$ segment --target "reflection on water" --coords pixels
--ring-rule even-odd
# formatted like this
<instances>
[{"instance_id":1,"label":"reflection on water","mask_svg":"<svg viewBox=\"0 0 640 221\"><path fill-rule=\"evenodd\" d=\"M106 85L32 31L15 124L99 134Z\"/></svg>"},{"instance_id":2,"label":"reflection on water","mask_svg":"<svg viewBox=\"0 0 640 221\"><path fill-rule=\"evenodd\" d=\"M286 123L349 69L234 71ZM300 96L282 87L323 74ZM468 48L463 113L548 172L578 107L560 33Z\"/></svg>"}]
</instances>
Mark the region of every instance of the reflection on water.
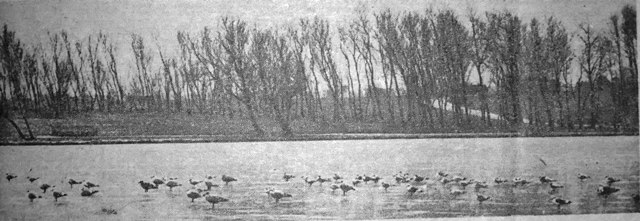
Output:
<instances>
[{"instance_id":1,"label":"reflection on water","mask_svg":"<svg viewBox=\"0 0 640 221\"><path fill-rule=\"evenodd\" d=\"M18 173L19 179L0 182L0 216L21 219L154 219L158 218L189 219L227 218L234 219L361 219L528 215L639 212L639 205L633 202L631 195L638 192L638 137L582 137L578 138L504 138L470 139L389 140L236 143L180 144L139 144L125 145L0 147L0 173ZM360 184L344 196L339 189L333 194L328 183L308 185L299 177L331 177L337 173L350 181L356 175L377 175L383 177L383 182L396 183L392 176L399 171L430 177L426 182L416 183L425 190L410 197L406 192L406 184L392 185L387 193L377 184ZM473 186L467 187L465 194L455 197L450 194L450 188L462 188L455 184L444 185L435 181L438 170L490 183L490 187L479 191L492 198L479 205ZM191 178L201 180L208 175L215 175L218 187L212 189L211 194L228 198L229 202L217 204L214 210L203 198L191 203L185 191L193 187L186 181ZM57 190L70 193L56 205L49 194L31 204L26 197L26 190L37 191L41 183L58 184ZM145 193L136 182L149 179L153 176L177 177L183 185L171 191L165 187ZM86 180L99 184L100 193L90 198L80 197L80 186L69 187L65 182L70 178ZM606 175L621 178L620 182L612 184L621 190L605 199L596 195L596 189ZM493 179L499 176L511 180L518 176L534 182L525 186L515 187L511 184L494 184ZM276 203L265 193L265 187L274 187L294 196ZM552 193L548 184L540 184L538 176L550 176L565 186ZM571 200L571 204L560 209L550 202L552 195ZM224 174L235 177L240 181L225 185L219 179ZM590 174L593 178L580 183L576 173ZM119 213L112 215L98 212L105 208L115 208ZM283 182L283 172L297 176L289 182ZM31 185L25 176L42 177Z\"/></svg>"}]
</instances>

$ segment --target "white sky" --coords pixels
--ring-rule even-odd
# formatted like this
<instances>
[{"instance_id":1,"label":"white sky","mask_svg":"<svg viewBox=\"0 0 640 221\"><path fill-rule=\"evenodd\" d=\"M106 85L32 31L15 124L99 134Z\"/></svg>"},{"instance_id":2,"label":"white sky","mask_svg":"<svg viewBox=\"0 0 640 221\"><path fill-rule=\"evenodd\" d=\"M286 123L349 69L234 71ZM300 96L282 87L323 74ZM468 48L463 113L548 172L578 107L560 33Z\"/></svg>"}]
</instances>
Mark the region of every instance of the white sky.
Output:
<instances>
[{"instance_id":1,"label":"white sky","mask_svg":"<svg viewBox=\"0 0 640 221\"><path fill-rule=\"evenodd\" d=\"M334 29L353 18L355 9L361 2L370 7L370 12L378 12L387 8L397 11L421 11L428 7L437 9L448 8L457 12L459 17L466 22L466 11L471 7L481 13L485 11L500 11L507 9L519 15L526 23L534 17L541 19L550 16L558 18L570 32L576 32L578 23L587 22L593 25L596 30L605 30L609 16L620 11L623 5L628 4L637 5L633 0L482 0L475 1L467 0L435 0L431 1L405 0L384 0L358 1L336 0L239 0L235 1L203 0L152 1L146 0L135 1L131 0L9 0L0 0L0 23L7 23L10 29L16 31L18 37L26 43L32 45L39 42L46 44L48 38L46 33L67 30L71 38L85 40L90 35L102 31L118 41L119 67L122 72L129 72L134 65L130 45L130 34L134 33L142 35L150 47L157 53L152 36L157 36L164 50L176 50L176 31L185 31L195 34L201 31L205 26L216 27L221 17L227 15L241 18L260 27L266 25L275 26L291 24L300 18L318 16L329 19ZM337 54L336 58L343 58Z\"/></svg>"}]
</instances>

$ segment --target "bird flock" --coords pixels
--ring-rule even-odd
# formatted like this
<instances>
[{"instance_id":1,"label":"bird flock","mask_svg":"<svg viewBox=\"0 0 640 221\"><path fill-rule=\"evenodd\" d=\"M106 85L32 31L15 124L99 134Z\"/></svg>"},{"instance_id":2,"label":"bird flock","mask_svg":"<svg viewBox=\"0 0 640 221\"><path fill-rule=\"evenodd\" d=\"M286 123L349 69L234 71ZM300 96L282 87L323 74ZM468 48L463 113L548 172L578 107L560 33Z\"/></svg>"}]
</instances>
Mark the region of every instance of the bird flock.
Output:
<instances>
[{"instance_id":1,"label":"bird flock","mask_svg":"<svg viewBox=\"0 0 640 221\"><path fill-rule=\"evenodd\" d=\"M486 193L486 189L499 187L514 188L525 188L530 185L548 186L549 201L550 205L555 205L559 211L563 206L571 204L571 200L559 195L561 189L565 188L564 184L555 179L548 176L541 176L531 179L516 177L512 179L497 177L489 182L475 179L458 174L451 174L441 171L430 177L416 174L412 175L401 171L386 179L376 175L369 176L365 174L361 175L357 174L350 179L336 174L330 177L314 176L298 176L284 172L281 179L286 183L294 183L297 176L309 188L314 185L321 186L328 182L328 188L333 193L338 190L342 192L341 196L345 196L351 191L356 191L360 188L380 187L382 194L388 192L390 188L404 188L407 198L411 198L415 195L426 192L434 185L441 185L453 199L463 195L473 194L480 205L497 197ZM211 194L212 188L218 188L222 185L229 186L234 182L241 182L232 176L222 175L218 180L216 176L207 175L201 180L190 179L181 181L173 176L169 178L153 176L145 180L140 180L138 183L144 193L166 187L169 191L186 186L186 198L192 202L202 199L211 204L211 210L215 209L216 204L230 201L230 199ZM69 178L67 182L70 188L68 192L61 191L61 187L44 182L38 177L25 176L29 188L26 195L30 202L50 198L57 202L70 194L78 193L82 197L90 197L100 192L99 185L86 180L81 180ZM621 179L609 176L605 176L593 193L605 199L621 190L616 185ZM296 197L291 194L267 185L264 189L267 195L275 200L276 205L283 199ZM10 183L19 183L20 177L13 173L6 173L6 180ZM580 173L575 176L576 182L581 183L591 179L589 175ZM636 204L640 203L640 197L637 193L630 196ZM80 189L74 189L74 185L82 185ZM473 193L467 189L472 186ZM39 188L42 192L34 189Z\"/></svg>"}]
</instances>

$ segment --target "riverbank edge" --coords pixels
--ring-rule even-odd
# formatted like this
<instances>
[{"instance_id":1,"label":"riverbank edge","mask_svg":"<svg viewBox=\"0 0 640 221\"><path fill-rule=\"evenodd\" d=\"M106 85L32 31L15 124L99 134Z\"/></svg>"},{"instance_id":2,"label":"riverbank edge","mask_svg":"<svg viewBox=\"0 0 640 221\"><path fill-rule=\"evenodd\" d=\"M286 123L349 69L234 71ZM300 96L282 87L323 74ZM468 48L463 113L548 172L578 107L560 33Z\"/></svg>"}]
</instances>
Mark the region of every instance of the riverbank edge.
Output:
<instances>
[{"instance_id":1,"label":"riverbank edge","mask_svg":"<svg viewBox=\"0 0 640 221\"><path fill-rule=\"evenodd\" d=\"M459 138L492 138L525 137L572 137L595 136L638 136L638 132L557 132L538 135L528 135L517 133L448 133L426 134L408 134L368 133L344 133L322 134L297 134L290 137L237 135L159 135L137 136L122 136L114 137L104 136L82 137L65 137L43 136L35 140L9 140L1 141L0 145L18 145L22 146L37 145L55 145L122 144L169 143L214 143L237 142L262 142L285 141L311 141L334 140L364 140L387 139L436 139Z\"/></svg>"}]
</instances>

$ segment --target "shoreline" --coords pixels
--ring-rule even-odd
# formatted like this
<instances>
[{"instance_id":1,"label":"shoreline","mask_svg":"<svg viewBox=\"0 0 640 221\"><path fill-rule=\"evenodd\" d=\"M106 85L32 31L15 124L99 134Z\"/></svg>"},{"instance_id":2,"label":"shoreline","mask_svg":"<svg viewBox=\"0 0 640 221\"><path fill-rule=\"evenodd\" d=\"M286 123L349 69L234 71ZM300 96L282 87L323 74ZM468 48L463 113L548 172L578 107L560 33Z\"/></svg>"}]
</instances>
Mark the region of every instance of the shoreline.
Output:
<instances>
[{"instance_id":1,"label":"shoreline","mask_svg":"<svg viewBox=\"0 0 640 221\"><path fill-rule=\"evenodd\" d=\"M419 134L391 133L340 133L318 134L296 134L291 137L265 136L261 137L248 135L155 135L133 136L104 136L70 137L42 136L35 140L10 140L0 141L0 146L10 146L57 145L89 145L112 144L144 144L167 143L217 143L240 142L263 142L286 141L311 141L334 140L366 140L389 139L439 139L462 138L513 138L520 137L524 138L545 137L574 137L597 136L638 136L638 132L558 132L535 135L526 135L514 132L509 133L441 133Z\"/></svg>"}]
</instances>

